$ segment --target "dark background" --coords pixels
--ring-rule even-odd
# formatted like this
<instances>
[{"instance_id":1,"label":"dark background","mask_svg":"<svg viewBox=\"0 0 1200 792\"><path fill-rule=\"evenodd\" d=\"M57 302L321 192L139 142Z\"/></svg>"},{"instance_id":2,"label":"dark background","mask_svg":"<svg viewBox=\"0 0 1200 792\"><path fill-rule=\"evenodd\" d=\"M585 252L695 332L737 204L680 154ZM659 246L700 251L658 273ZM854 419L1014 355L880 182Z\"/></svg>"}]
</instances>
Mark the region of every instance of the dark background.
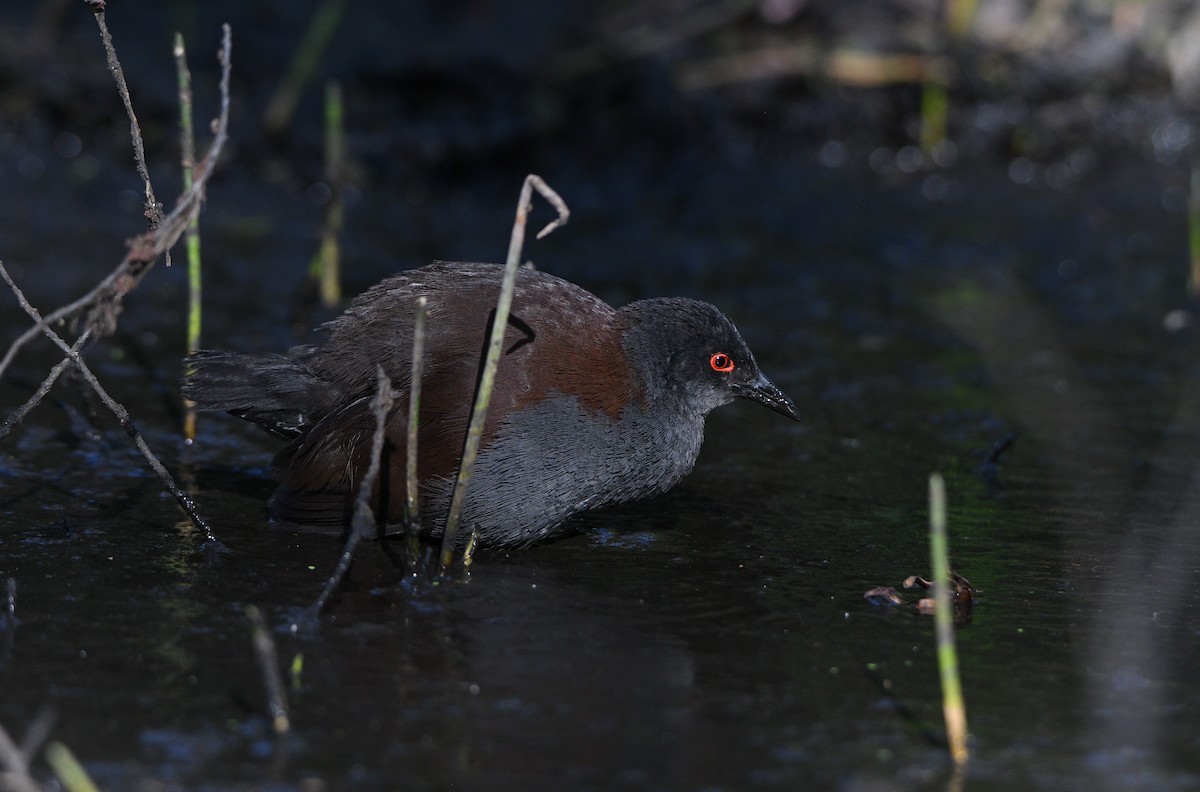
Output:
<instances>
[{"instance_id":1,"label":"dark background","mask_svg":"<svg viewBox=\"0 0 1200 792\"><path fill-rule=\"evenodd\" d=\"M430 258L501 260L523 176L540 173L571 205L571 224L526 248L526 257L614 302L677 293L713 301L737 322L767 373L799 402L803 425L743 404L714 413L696 471L665 497L579 521L577 535L521 553L481 553L469 580L413 579L378 547L362 547L347 582L316 627L297 628L341 551L337 541L267 527L272 441L235 421L205 416L195 445L181 442L178 391L186 298L184 265L157 266L130 296L114 335L91 346L89 360L233 551L213 559L116 425L76 382L65 381L0 447L0 578L17 581L16 618L0 627L0 724L18 736L46 705L58 715L52 735L73 749L103 789L529 788L534 789L941 789L956 783L945 755L931 621L906 608L879 613L862 593L926 571L926 475L940 469L949 481L953 562L978 588L975 612L959 638L973 754L965 780L971 789L1188 789L1198 784L1197 659L1197 344L1188 235L1200 18L1192 3L980 1L964 34L945 21L957 3L736 1L367 3L109 2L106 18L126 73L158 195L169 206L180 189L173 32L186 35L202 151L216 106L220 23L234 28L231 137L201 217L206 346L282 351L337 311L317 304L307 274L335 189L346 203L341 245L346 295ZM115 266L145 224L129 129L86 4L42 0L0 9L0 258L43 311L80 296ZM273 737L243 607L263 608L287 670L299 655L289 737ZM319 7L342 13L288 124L268 132L262 118ZM325 171L322 94L330 78L345 91L348 173L332 186ZM5 414L24 402L58 356L43 342L23 351L0 385ZM943 140L921 140L942 82L947 100ZM28 326L12 299L0 301L5 341ZM988 451L1009 437L1013 447L989 463ZM52 778L41 753L33 775Z\"/></svg>"}]
</instances>

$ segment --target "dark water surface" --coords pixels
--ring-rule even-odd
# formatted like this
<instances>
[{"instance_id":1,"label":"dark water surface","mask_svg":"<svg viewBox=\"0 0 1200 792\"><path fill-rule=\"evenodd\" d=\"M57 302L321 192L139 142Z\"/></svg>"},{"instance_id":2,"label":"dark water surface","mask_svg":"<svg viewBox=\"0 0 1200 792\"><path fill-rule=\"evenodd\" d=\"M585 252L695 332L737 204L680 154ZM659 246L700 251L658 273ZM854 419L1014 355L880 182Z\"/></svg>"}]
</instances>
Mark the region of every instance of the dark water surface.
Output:
<instances>
[{"instance_id":1,"label":"dark water surface","mask_svg":"<svg viewBox=\"0 0 1200 792\"><path fill-rule=\"evenodd\" d=\"M2 632L0 719L15 732L47 703L60 714L55 736L76 750L102 785L123 789L147 778L178 786L302 785L308 777L359 788L792 788L806 783L849 789L938 788L947 782L931 620L905 611L877 613L862 600L865 589L926 571L925 475L936 468L948 474L954 562L980 591L971 623L958 634L974 751L970 788L1192 788L1199 783L1197 689L1191 678L1197 655L1195 330L1165 331L1163 315L1186 304L1178 219L1105 178L1073 194L1015 188L1000 174L957 174L965 200L954 208L923 201L912 186L893 187L793 164L796 226L720 199L738 172L708 173L680 212L580 217L538 262L608 294L685 292L710 296L738 320L767 371L798 400L807 421L798 426L747 403L714 413L697 471L673 492L649 503L581 520L581 535L522 552L481 554L468 582L412 580L376 546L363 547L345 589L313 631L288 627L315 597L340 550L334 540L266 528L271 444L234 420L206 419L200 442L183 449L173 429L174 338L150 339L142 328L170 309L131 308L121 361L96 355L100 369L234 552L211 558L117 430L80 437L61 409L48 404L4 446L0 572L18 580L18 626ZM299 687L291 691L293 735L274 741L243 609L249 603L267 611L284 665L303 655ZM209 298L221 342L240 349L286 346L285 300L238 317L238 293ZM258 289L250 262L223 255L222 225L213 221L214 281ZM993 485L977 470L990 446L1015 432ZM650 245L636 265L622 246L628 224ZM1074 253L1066 233L1104 235L1094 254ZM162 271L158 288L178 303L180 270ZM239 190L226 188L219 204L235 214ZM158 386L131 360L149 355ZM1135 258L1128 249L1138 234L1149 249Z\"/></svg>"},{"instance_id":2,"label":"dark water surface","mask_svg":"<svg viewBox=\"0 0 1200 792\"><path fill-rule=\"evenodd\" d=\"M176 408L185 272L158 268L133 295L117 336L92 351L93 366L188 489L232 553L212 556L109 417L92 429L78 393L62 388L0 447L0 578L17 580L16 625L0 625L0 723L17 736L45 704L59 716L52 736L73 748L103 789L953 789L942 729L932 618L869 607L862 593L927 571L926 475L938 469L948 477L953 563L978 589L972 620L957 633L972 742L966 789L1200 789L1200 525L1200 340L1189 294L1179 174L1134 156L1094 166L1066 188L1015 185L1004 167L966 163L933 176L881 177L859 164L824 170L813 153L648 144L601 157L564 143L417 186L378 180L348 208L345 248L348 292L431 258L500 260L522 175L536 169L574 209L570 225L526 250L535 263L616 303L680 293L713 301L738 323L766 372L799 403L800 425L748 403L715 412L695 473L660 499L581 519L577 536L521 552L481 552L468 580L413 579L377 545L361 547L348 581L317 625L292 628L332 571L341 547L334 539L267 528L272 442L236 420L205 416L197 444L182 446ZM207 344L246 350L283 350L326 316L302 306L303 277L321 215L300 183L266 178L237 157L211 187L205 221ZM0 136L0 256L44 309L80 294L121 258L123 240L141 229L136 200L124 208L114 197L139 184L121 161L82 187L70 182L51 127ZM274 738L244 608L253 603L267 614L285 672L300 656L289 737ZM23 401L55 358L44 349L26 354L0 388L5 413ZM0 307L5 341L26 325L10 299ZM29 150L45 158L45 172L32 180L16 166ZM1010 435L1016 440L993 471L981 469L989 449Z\"/></svg>"}]
</instances>

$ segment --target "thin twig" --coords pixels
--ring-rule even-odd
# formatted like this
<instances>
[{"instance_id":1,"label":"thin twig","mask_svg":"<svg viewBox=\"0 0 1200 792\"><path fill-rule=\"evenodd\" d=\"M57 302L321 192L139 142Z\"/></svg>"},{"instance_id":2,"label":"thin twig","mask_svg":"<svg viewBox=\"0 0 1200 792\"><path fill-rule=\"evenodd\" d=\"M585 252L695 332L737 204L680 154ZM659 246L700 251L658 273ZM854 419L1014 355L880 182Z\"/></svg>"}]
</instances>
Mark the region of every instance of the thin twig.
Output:
<instances>
[{"instance_id":1,"label":"thin twig","mask_svg":"<svg viewBox=\"0 0 1200 792\"><path fill-rule=\"evenodd\" d=\"M131 125L131 134L137 171L144 183L145 195L145 215L149 221L151 230L155 230L163 219L163 206L157 201L149 176L140 129L132 104L124 74L105 21L105 4L89 1L99 28L107 60L108 67L116 82L119 93Z\"/></svg>"},{"instance_id":2,"label":"thin twig","mask_svg":"<svg viewBox=\"0 0 1200 792\"><path fill-rule=\"evenodd\" d=\"M29 303L0 260L0 275L15 295L20 305L47 337L61 349L78 369L84 378L119 421L168 490L195 524L204 532L211 549L225 549L217 540L207 522L199 515L191 498L178 488L170 474L149 448L144 439L134 425L126 409L109 395L76 350L67 344L55 331L45 324L37 310Z\"/></svg>"},{"instance_id":3,"label":"thin twig","mask_svg":"<svg viewBox=\"0 0 1200 792\"><path fill-rule=\"evenodd\" d=\"M424 364L425 328L427 313L427 300L425 295L417 298L413 337L413 352L409 393L409 409L406 448L406 524L408 556L410 567L414 572L419 556L419 538L422 530L419 507L418 478L418 444L419 414Z\"/></svg>"},{"instance_id":4,"label":"thin twig","mask_svg":"<svg viewBox=\"0 0 1200 792\"><path fill-rule=\"evenodd\" d=\"M33 395L19 408L12 413L0 426L0 440L6 438L11 432L14 427L23 421L26 415L39 404L49 391L62 373L72 364L70 357L66 357L53 367ZM92 333L87 329L71 347L76 353L80 352Z\"/></svg>"},{"instance_id":5,"label":"thin twig","mask_svg":"<svg viewBox=\"0 0 1200 792\"><path fill-rule=\"evenodd\" d=\"M528 213L531 209L532 190L536 189L558 212L558 217L539 232L537 238L541 238L568 221L569 211L562 199L538 176L531 174L525 178L519 197L501 288L494 314L485 364L481 375L442 540L440 563L443 570L448 569L452 560L461 515L475 460L477 456L508 321L518 268L523 246Z\"/></svg>"},{"instance_id":6,"label":"thin twig","mask_svg":"<svg viewBox=\"0 0 1200 792\"><path fill-rule=\"evenodd\" d=\"M80 310L92 301L97 293L114 279L116 274L124 269L124 260L115 272L106 278L87 295L46 315L44 320L49 324L55 324ZM2 378L8 367L22 347L31 340L40 335L40 328L35 325L27 329L15 339L0 362L0 378Z\"/></svg>"},{"instance_id":7,"label":"thin twig","mask_svg":"<svg viewBox=\"0 0 1200 792\"><path fill-rule=\"evenodd\" d=\"M291 729L286 694L279 671L278 656L274 642L259 608L253 605L246 605L245 613L251 625L252 641L262 674L268 700L268 708L276 734L285 734Z\"/></svg>"},{"instance_id":8,"label":"thin twig","mask_svg":"<svg viewBox=\"0 0 1200 792\"><path fill-rule=\"evenodd\" d=\"M20 744L20 749L25 757L34 757L39 752L48 739L54 727L57 717L55 710L50 705L43 705L34 719L27 728Z\"/></svg>"},{"instance_id":9,"label":"thin twig","mask_svg":"<svg viewBox=\"0 0 1200 792\"><path fill-rule=\"evenodd\" d=\"M379 475L384 448L387 419L394 402L394 396L390 379L381 366L377 366L377 390L372 405L375 425L368 468L360 484L356 499L356 506L351 529L362 538L366 538L372 533L375 522L370 502Z\"/></svg>"},{"instance_id":10,"label":"thin twig","mask_svg":"<svg viewBox=\"0 0 1200 792\"><path fill-rule=\"evenodd\" d=\"M384 445L387 418L393 403L391 381L380 365L377 369L377 391L371 405L376 422L372 440L371 453L368 468L360 482L350 531L342 554L334 571L312 609L314 615L319 614L332 594L341 583L347 573L357 546L361 540L371 535L376 521L369 502L379 475Z\"/></svg>"},{"instance_id":11,"label":"thin twig","mask_svg":"<svg viewBox=\"0 0 1200 792\"><path fill-rule=\"evenodd\" d=\"M19 747L12 739L4 728L0 725L0 768L5 771L0 778L0 788L14 792L40 792L41 788L29 773L29 762L38 751L47 738L55 719L54 710L44 706L29 726Z\"/></svg>"},{"instance_id":12,"label":"thin twig","mask_svg":"<svg viewBox=\"0 0 1200 792\"><path fill-rule=\"evenodd\" d=\"M219 53L219 61L222 67L220 86L221 101L219 114L213 123L214 137L204 158L196 170L192 188L183 192L171 213L165 217L155 230L146 232L135 238L122 262L86 295L44 316L46 324L53 325L90 307L94 309L84 329L92 329L94 335L105 335L110 332L112 319L119 310L120 300L137 285L159 255L173 247L186 228L192 215L200 210L208 180L211 176L227 138L230 101L229 94L231 63L231 29L227 23L223 28L222 48ZM13 342L0 363L0 377L21 348L41 332L38 326L26 330ZM108 306L109 311L97 312L96 308L101 305Z\"/></svg>"},{"instance_id":13,"label":"thin twig","mask_svg":"<svg viewBox=\"0 0 1200 792\"><path fill-rule=\"evenodd\" d=\"M37 789L36 785L28 773L28 762L26 757L9 735L2 725L0 725L0 764L11 777L29 784L31 789Z\"/></svg>"}]
</instances>

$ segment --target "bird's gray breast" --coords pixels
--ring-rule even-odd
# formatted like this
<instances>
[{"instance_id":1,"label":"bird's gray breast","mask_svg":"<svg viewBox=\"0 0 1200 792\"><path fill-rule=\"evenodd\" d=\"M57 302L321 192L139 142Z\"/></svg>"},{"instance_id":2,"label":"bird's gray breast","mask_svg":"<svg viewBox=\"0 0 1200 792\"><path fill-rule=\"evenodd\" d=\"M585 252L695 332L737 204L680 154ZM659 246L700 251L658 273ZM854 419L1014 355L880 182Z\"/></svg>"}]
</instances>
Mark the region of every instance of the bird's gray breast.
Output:
<instances>
[{"instance_id":1,"label":"bird's gray breast","mask_svg":"<svg viewBox=\"0 0 1200 792\"><path fill-rule=\"evenodd\" d=\"M593 508L637 499L663 492L679 481L694 465L703 437L703 420L686 420L676 416L660 416L630 404L617 419L585 409L577 397L554 394L536 405L511 414L501 422L491 443L479 453L463 514L464 526L478 525L488 544L523 544L545 538L572 515Z\"/></svg>"}]
</instances>

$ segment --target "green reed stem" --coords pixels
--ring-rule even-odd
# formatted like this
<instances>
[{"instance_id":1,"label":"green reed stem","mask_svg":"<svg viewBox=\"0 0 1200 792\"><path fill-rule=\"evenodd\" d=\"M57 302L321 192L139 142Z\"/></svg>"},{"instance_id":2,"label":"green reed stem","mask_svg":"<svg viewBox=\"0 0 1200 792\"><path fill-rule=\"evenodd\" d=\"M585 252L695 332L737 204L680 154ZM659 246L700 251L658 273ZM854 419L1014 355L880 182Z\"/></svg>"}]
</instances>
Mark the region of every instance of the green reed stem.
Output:
<instances>
[{"instance_id":1,"label":"green reed stem","mask_svg":"<svg viewBox=\"0 0 1200 792\"><path fill-rule=\"evenodd\" d=\"M180 133L182 180L184 192L191 190L194 180L195 152L192 92L190 71L187 65L184 39L180 33L175 33L174 52L177 70L180 110ZM201 337L201 311L202 273L198 216L194 215L186 227L184 236L188 265L188 283L187 354L191 355L200 349ZM184 399L184 437L189 442L195 438L197 416L194 403Z\"/></svg>"},{"instance_id":2,"label":"green reed stem","mask_svg":"<svg viewBox=\"0 0 1200 792\"><path fill-rule=\"evenodd\" d=\"M99 792L98 788L79 761L75 757L73 753L62 743L57 741L51 741L46 746L44 755L48 764L68 792Z\"/></svg>"},{"instance_id":3,"label":"green reed stem","mask_svg":"<svg viewBox=\"0 0 1200 792\"><path fill-rule=\"evenodd\" d=\"M935 624L938 662L942 690L943 710L951 756L959 768L968 760L966 716L960 681L958 660L955 642L954 607L951 597L951 584L948 551L945 484L941 474L933 473L929 480L930 524L930 548L935 600Z\"/></svg>"},{"instance_id":4,"label":"green reed stem","mask_svg":"<svg viewBox=\"0 0 1200 792\"><path fill-rule=\"evenodd\" d=\"M938 143L942 142L946 136L949 103L947 87L940 75L927 75L922 86L920 114L920 143L923 152L928 155Z\"/></svg>"},{"instance_id":5,"label":"green reed stem","mask_svg":"<svg viewBox=\"0 0 1200 792\"><path fill-rule=\"evenodd\" d=\"M282 133L290 123L301 94L313 75L339 23L348 0L325 0L318 7L312 17L303 39L292 59L283 80L264 113L264 125L268 133L274 135Z\"/></svg>"},{"instance_id":6,"label":"green reed stem","mask_svg":"<svg viewBox=\"0 0 1200 792\"><path fill-rule=\"evenodd\" d=\"M338 83L331 81L326 84L325 101L325 160L326 180L331 193L319 251L312 261L310 272L317 281L320 299L325 306L332 308L339 304L342 298L340 283L340 236L344 221L344 207L342 199L342 188L345 154L344 109L342 90Z\"/></svg>"},{"instance_id":7,"label":"green reed stem","mask_svg":"<svg viewBox=\"0 0 1200 792\"><path fill-rule=\"evenodd\" d=\"M531 208L532 191L536 189L558 212L558 217L539 232L537 238L541 238L568 221L569 211L561 198L538 176L531 174L525 178L519 197L500 292L494 313L484 367L480 379L443 536L440 557L441 568L445 571L451 564L463 506L482 436L508 321L519 263L523 247L528 213Z\"/></svg>"}]
</instances>

